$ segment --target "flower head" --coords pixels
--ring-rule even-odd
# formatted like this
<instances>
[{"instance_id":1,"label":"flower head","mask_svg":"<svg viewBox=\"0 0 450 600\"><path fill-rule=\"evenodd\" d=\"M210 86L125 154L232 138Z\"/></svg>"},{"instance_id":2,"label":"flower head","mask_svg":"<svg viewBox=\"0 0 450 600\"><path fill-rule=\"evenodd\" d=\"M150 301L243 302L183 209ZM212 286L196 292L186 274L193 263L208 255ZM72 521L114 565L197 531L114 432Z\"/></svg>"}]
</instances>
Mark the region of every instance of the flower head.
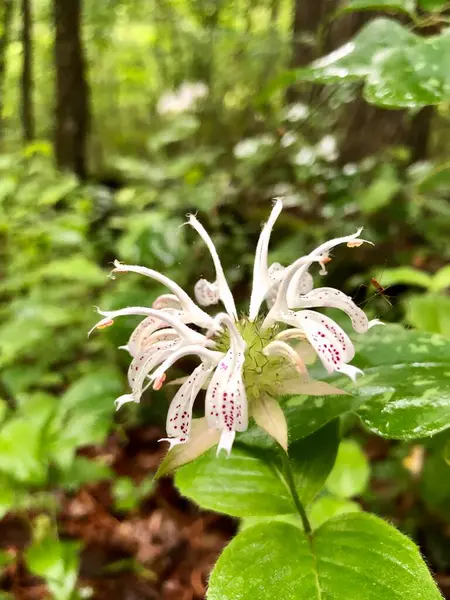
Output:
<instances>
[{"instance_id":1,"label":"flower head","mask_svg":"<svg viewBox=\"0 0 450 600\"><path fill-rule=\"evenodd\" d=\"M123 347L133 357L127 374L131 391L115 400L117 408L128 402L139 402L142 394L149 386L159 389L166 383L168 370L181 358L188 355L197 355L200 363L189 376L173 383L181 385L170 403L166 422L167 437L170 447L191 446L187 453L190 460L195 455L192 446L196 436L201 438L198 448L218 443L218 452L223 448L229 455L236 433L247 430L249 416L287 448L287 427L282 413L274 399L281 395L298 393L320 395L345 393L325 382L313 381L308 374L308 366L318 357L328 373L340 372L354 380L360 371L350 363L355 353L353 343L341 327L330 318L311 309L326 307L338 308L347 314L355 331L362 334L380 321L369 321L364 313L350 298L337 289L326 287L315 288L310 270L315 265L319 265L319 274L325 275L330 251L341 244L357 248L367 241L360 238L361 229L351 235L327 241L286 268L279 264L268 265L268 249L272 229L282 209L282 201L277 199L260 235L255 254L252 290L248 315L239 319L233 296L229 287L216 249L209 235L195 216L189 215L188 222L204 241L211 255L216 275L214 283L200 278L194 289L196 302L172 280L158 272L144 267L115 262L113 273L132 272L149 277L165 285L170 293L158 297L151 308L135 306L113 311L98 311L103 317L92 329L101 329L112 325L118 316L137 315L144 317ZM198 425L192 422L193 405L201 389L206 389L205 416ZM221 302L225 310L213 317L203 309ZM263 302L270 308L265 316L259 316Z\"/></svg>"}]
</instances>

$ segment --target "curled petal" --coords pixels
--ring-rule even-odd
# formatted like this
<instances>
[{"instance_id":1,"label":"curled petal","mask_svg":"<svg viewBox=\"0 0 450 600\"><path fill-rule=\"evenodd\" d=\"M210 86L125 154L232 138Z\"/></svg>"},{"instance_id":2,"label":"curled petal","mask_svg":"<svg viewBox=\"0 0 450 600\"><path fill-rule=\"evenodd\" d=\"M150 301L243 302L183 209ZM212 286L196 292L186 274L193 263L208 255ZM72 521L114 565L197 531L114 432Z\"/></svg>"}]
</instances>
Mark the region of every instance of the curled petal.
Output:
<instances>
[{"instance_id":1,"label":"curled petal","mask_svg":"<svg viewBox=\"0 0 450 600\"><path fill-rule=\"evenodd\" d=\"M307 371L305 364L302 359L291 346L285 342L281 341L273 341L266 346L263 351L263 354L267 356L279 356L286 359L290 361L298 372L306 375Z\"/></svg>"},{"instance_id":2,"label":"curled petal","mask_svg":"<svg viewBox=\"0 0 450 600\"><path fill-rule=\"evenodd\" d=\"M142 378L142 384L149 372L151 371L169 356L181 345L178 339L154 345L151 349L144 350L135 355L128 369L128 381L131 388L134 388L141 377L141 372L146 371Z\"/></svg>"},{"instance_id":3,"label":"curled petal","mask_svg":"<svg viewBox=\"0 0 450 600\"><path fill-rule=\"evenodd\" d=\"M225 277L223 269L216 249L209 235L203 226L194 215L189 215L188 222L197 232L201 237L207 246L211 255L214 265L216 273L216 280L220 298L223 303L228 314L235 320L237 320L237 313L233 297Z\"/></svg>"},{"instance_id":4,"label":"curled petal","mask_svg":"<svg viewBox=\"0 0 450 600\"><path fill-rule=\"evenodd\" d=\"M158 310L169 308L180 310L181 304L177 296L173 294L163 294L156 298L151 307Z\"/></svg>"},{"instance_id":5,"label":"curled petal","mask_svg":"<svg viewBox=\"0 0 450 600\"><path fill-rule=\"evenodd\" d=\"M352 365L346 364L344 363L339 366L335 369L336 371L346 375L354 382L356 382L356 379L357 375L362 375L363 371L360 369Z\"/></svg>"},{"instance_id":6,"label":"curled petal","mask_svg":"<svg viewBox=\"0 0 450 600\"><path fill-rule=\"evenodd\" d=\"M368 329L369 329L375 326L380 325L384 325L386 324L378 319L372 319L374 320L370 320L368 324Z\"/></svg>"},{"instance_id":7,"label":"curled petal","mask_svg":"<svg viewBox=\"0 0 450 600\"><path fill-rule=\"evenodd\" d=\"M175 351L172 351L165 361L153 372L149 378L151 382L152 382L158 379L179 359L190 354L199 356L204 362L216 365L224 355L222 353L213 351L199 345L185 345Z\"/></svg>"},{"instance_id":8,"label":"curled petal","mask_svg":"<svg viewBox=\"0 0 450 600\"><path fill-rule=\"evenodd\" d=\"M119 410L124 404L135 401L132 394L124 394L117 398L114 402L116 410Z\"/></svg>"},{"instance_id":9,"label":"curled petal","mask_svg":"<svg viewBox=\"0 0 450 600\"><path fill-rule=\"evenodd\" d=\"M153 317L174 329L181 338L194 342L203 343L211 345L211 341L206 339L205 336L193 330L183 323L179 314L171 314L171 309L162 311L149 308L136 306L138 307L130 307L113 311L103 311L98 309L99 314L105 317L91 329L90 334L101 323L106 320L113 319L119 316L128 316L128 315ZM214 322L210 317L210 324Z\"/></svg>"},{"instance_id":10,"label":"curled petal","mask_svg":"<svg viewBox=\"0 0 450 600\"><path fill-rule=\"evenodd\" d=\"M302 309L306 308L327 307L337 308L343 311L350 317L352 324L354 330L359 333L366 333L369 327L369 322L367 317L363 311L355 304L351 298L342 292L336 289L327 287L317 288L305 295L300 297L296 297L294 303L289 305L289 308L298 308Z\"/></svg>"},{"instance_id":11,"label":"curled petal","mask_svg":"<svg viewBox=\"0 0 450 600\"><path fill-rule=\"evenodd\" d=\"M283 207L282 199L277 199L274 205L268 220L263 227L258 241L255 256L253 275L252 292L249 311L249 320L254 321L258 314L261 304L269 291L270 283L268 264L268 250L271 233L274 225Z\"/></svg>"},{"instance_id":12,"label":"curled petal","mask_svg":"<svg viewBox=\"0 0 450 600\"><path fill-rule=\"evenodd\" d=\"M220 298L218 286L216 282L211 283L205 279L200 279L196 284L194 290L195 297L198 303L202 306L208 306L217 304L219 302Z\"/></svg>"},{"instance_id":13,"label":"curled petal","mask_svg":"<svg viewBox=\"0 0 450 600\"><path fill-rule=\"evenodd\" d=\"M351 235L333 239L322 244L312 252L306 256L300 258L287 268L280 284L275 302L262 325L264 329L271 327L278 319L278 315L288 309L288 303L287 292L294 275L300 278L307 272L311 264L322 261L324 256L328 256L328 253L336 246L343 243L347 243L359 238L362 228L360 228L356 233Z\"/></svg>"},{"instance_id":14,"label":"curled petal","mask_svg":"<svg viewBox=\"0 0 450 600\"><path fill-rule=\"evenodd\" d=\"M169 278L154 270L136 265L130 265L122 264L118 261L114 261L115 267L111 273L120 272L132 272L143 275L160 282L171 290L171 291L178 299L184 313L189 316L190 321L202 327L209 327L212 319L209 315L197 306L184 290Z\"/></svg>"}]
</instances>

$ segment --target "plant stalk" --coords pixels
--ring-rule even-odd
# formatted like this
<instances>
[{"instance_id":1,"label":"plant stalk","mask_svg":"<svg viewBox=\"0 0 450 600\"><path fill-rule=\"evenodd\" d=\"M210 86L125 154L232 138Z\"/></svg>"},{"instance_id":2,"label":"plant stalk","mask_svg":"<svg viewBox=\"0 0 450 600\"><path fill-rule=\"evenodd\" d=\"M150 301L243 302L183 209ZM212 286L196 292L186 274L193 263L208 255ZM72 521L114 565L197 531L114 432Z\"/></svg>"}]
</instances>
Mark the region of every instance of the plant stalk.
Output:
<instances>
[{"instance_id":1,"label":"plant stalk","mask_svg":"<svg viewBox=\"0 0 450 600\"><path fill-rule=\"evenodd\" d=\"M306 511L299 497L296 489L292 470L288 454L285 452L283 452L283 462L285 478L292 496L294 503L303 523L303 527L305 532L308 536L312 533L311 525L307 516Z\"/></svg>"}]
</instances>

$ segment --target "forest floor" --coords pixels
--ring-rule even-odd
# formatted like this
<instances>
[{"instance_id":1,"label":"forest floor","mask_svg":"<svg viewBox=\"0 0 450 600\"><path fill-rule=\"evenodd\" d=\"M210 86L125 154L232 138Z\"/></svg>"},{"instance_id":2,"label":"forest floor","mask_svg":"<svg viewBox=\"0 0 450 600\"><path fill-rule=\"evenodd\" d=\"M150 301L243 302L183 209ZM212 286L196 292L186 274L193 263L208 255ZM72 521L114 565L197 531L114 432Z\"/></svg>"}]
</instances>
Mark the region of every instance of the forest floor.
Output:
<instances>
[{"instance_id":1,"label":"forest floor","mask_svg":"<svg viewBox=\"0 0 450 600\"><path fill-rule=\"evenodd\" d=\"M91 600L202 600L205 596L208 577L221 551L237 531L237 521L225 516L201 510L178 494L170 479L166 478L159 481L153 492L136 510L122 514L115 511L110 483L106 482L85 486L73 494L64 494L61 498L62 509L57 520L60 538L75 539L84 542L78 587L91 590ZM157 442L161 435L159 428L148 426L128 431L128 443L124 446L114 434L102 448L89 448L85 455L106 457L118 475L130 477L137 483L155 471L165 452L165 447ZM50 597L44 581L31 575L26 569L21 554L30 539L29 519L15 515L9 515L0 521L0 547L15 554L17 560L6 569L1 581L0 589L8 592L18 600L42 600ZM450 600L450 575L437 575L437 579L446 598Z\"/></svg>"}]
</instances>

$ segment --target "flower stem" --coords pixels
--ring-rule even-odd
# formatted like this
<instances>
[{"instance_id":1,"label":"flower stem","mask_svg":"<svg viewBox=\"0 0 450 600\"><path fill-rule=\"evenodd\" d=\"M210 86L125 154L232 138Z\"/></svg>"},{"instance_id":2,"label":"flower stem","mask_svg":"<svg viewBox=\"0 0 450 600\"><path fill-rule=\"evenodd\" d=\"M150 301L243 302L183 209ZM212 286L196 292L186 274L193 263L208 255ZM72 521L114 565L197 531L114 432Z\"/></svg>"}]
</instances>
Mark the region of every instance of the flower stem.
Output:
<instances>
[{"instance_id":1,"label":"flower stem","mask_svg":"<svg viewBox=\"0 0 450 600\"><path fill-rule=\"evenodd\" d=\"M283 451L283 462L285 478L292 496L293 501L300 516L302 521L304 530L307 535L311 535L312 531L311 525L307 516L306 511L299 497L296 489L292 470L288 454Z\"/></svg>"}]
</instances>

